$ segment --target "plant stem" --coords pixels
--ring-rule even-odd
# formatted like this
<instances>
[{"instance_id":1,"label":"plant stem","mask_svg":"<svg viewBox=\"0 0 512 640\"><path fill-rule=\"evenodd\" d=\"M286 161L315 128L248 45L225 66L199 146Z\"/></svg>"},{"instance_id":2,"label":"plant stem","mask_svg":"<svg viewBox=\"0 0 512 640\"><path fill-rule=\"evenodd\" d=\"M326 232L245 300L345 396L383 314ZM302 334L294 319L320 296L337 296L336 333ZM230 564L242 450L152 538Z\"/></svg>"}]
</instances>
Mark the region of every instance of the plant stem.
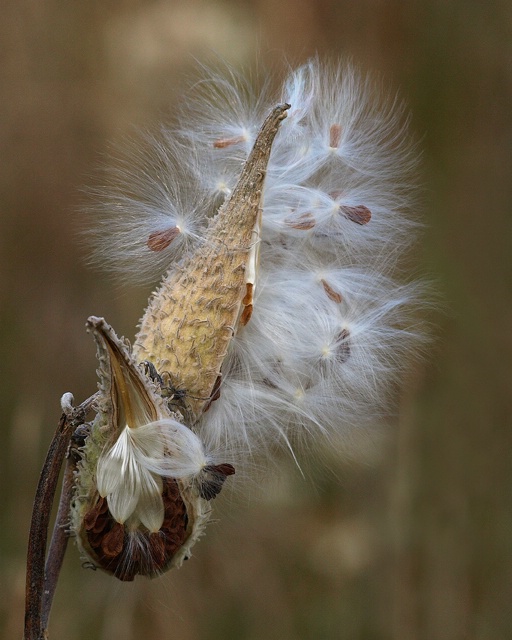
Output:
<instances>
[{"instance_id":1,"label":"plant stem","mask_svg":"<svg viewBox=\"0 0 512 640\"><path fill-rule=\"evenodd\" d=\"M49 448L41 473L34 501L29 537L27 561L24 640L44 640L41 617L42 611L42 603L45 577L44 572L47 535L52 506L61 467L71 436L71 431L67 415L63 413Z\"/></svg>"},{"instance_id":2,"label":"plant stem","mask_svg":"<svg viewBox=\"0 0 512 640\"><path fill-rule=\"evenodd\" d=\"M59 505L45 567L45 575L41 614L41 626L46 635L48 622L54 596L69 537L68 531L70 506L73 490L74 473L76 468L76 461L71 450L67 456L65 466Z\"/></svg>"},{"instance_id":3,"label":"plant stem","mask_svg":"<svg viewBox=\"0 0 512 640\"><path fill-rule=\"evenodd\" d=\"M54 530L48 553L48 559L45 566L46 545L50 518L61 467L68 448L73 431L77 425L83 423L86 415L97 395L93 395L76 408L71 406L72 394L64 394L62 401L63 412L51 442L40 476L36 492L32 514L28 545L27 561L24 640L47 640L47 626L54 594L67 543L67 534L64 527L68 524L70 502L73 484L73 474L76 461L72 454L67 460L58 512Z\"/></svg>"}]
</instances>

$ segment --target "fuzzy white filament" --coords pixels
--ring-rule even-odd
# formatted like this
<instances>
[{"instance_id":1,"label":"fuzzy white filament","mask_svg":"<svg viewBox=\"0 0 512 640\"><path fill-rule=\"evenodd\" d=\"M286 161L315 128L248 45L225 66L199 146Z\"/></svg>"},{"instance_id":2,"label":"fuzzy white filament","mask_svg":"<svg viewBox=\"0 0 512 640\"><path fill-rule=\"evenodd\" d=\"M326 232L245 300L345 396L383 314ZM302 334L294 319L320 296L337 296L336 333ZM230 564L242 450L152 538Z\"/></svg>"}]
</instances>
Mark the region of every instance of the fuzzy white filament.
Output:
<instances>
[{"instance_id":1,"label":"fuzzy white filament","mask_svg":"<svg viewBox=\"0 0 512 640\"><path fill-rule=\"evenodd\" d=\"M164 507L162 499L162 477L182 478L195 478L208 463L201 441L195 434L183 425L171 419L167 419L134 427L125 426L114 445L100 456L97 468L97 483L99 494L107 499L110 512L117 522L130 525L134 530L141 523L151 532L157 532L161 528L164 517Z\"/></svg>"},{"instance_id":2,"label":"fuzzy white filament","mask_svg":"<svg viewBox=\"0 0 512 640\"><path fill-rule=\"evenodd\" d=\"M178 126L153 145L154 156L145 155L143 168L126 169L117 176L119 188L99 206L99 222L92 231L98 261L131 278L146 281L178 267L180 259L196 243L203 242L209 219L231 192L265 115L279 100L292 106L275 140L265 182L259 252L252 319L237 331L223 363L220 395L193 428L208 446L253 453L281 442L290 447L306 434L331 434L353 426L372 423L386 405L388 389L400 376L421 335L412 313L421 298L421 286L401 283L402 257L414 237L415 224L411 219L414 190L412 178L416 155L408 139L402 106L349 66L328 66L314 59L288 76L279 96L255 95L244 81L231 72L226 79L213 74L195 85L195 92L186 101ZM150 438L151 426L146 424L146 431L126 429L112 450L100 462L101 488L116 519L135 517L153 530L159 520L155 497L159 490L156 474L180 477L182 463L191 474L200 467L198 449L189 459L183 450L178 458L162 456L160 438ZM140 488L121 490L117 477Z\"/></svg>"}]
</instances>

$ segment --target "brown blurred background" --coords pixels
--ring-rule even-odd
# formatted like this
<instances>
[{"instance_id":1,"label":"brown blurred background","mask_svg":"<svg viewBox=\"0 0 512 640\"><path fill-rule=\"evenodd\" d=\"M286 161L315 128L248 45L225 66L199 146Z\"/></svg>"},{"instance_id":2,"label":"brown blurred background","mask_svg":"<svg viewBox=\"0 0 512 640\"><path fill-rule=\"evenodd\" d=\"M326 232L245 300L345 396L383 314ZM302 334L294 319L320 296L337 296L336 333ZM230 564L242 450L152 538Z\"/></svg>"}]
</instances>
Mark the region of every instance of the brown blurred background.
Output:
<instances>
[{"instance_id":1,"label":"brown blurred background","mask_svg":"<svg viewBox=\"0 0 512 640\"><path fill-rule=\"evenodd\" d=\"M83 266L85 253L77 237L82 189L109 148L138 127L151 127L171 112L195 63L219 54L233 64L278 66L284 59L298 64L312 54L349 56L360 66L383 75L411 105L413 128L422 139L426 231L416 255L416 269L434 279L444 301L442 311L431 314L435 339L428 358L410 371L389 439L369 449L363 447L350 463L333 460L334 474L317 471L307 483L290 463L280 478L250 495L225 493L216 503L219 520L195 549L190 563L159 580L121 584L97 572L82 570L75 546L69 548L50 626L52 639L309 640L507 639L512 637L512 373L512 263L510 257L512 236L512 5L509 0L204 0L48 1L3 0L0 24L0 307L2 366L0 391L1 439L0 635L7 639L21 637L24 593L24 557L32 499L39 470L58 417L60 394L71 390L81 402L96 386L94 347L83 326L89 314L104 315L120 333L131 336L149 290L113 288L108 278Z\"/></svg>"}]
</instances>

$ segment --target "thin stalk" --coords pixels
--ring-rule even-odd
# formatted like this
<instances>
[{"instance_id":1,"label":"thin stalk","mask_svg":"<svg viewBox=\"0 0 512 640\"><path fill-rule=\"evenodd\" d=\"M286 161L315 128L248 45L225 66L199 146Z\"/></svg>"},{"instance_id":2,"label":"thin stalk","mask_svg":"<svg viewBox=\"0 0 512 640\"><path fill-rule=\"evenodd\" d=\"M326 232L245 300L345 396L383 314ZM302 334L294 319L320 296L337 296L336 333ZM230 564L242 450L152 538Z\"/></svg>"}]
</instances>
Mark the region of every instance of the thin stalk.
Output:
<instances>
[{"instance_id":1,"label":"thin stalk","mask_svg":"<svg viewBox=\"0 0 512 640\"><path fill-rule=\"evenodd\" d=\"M71 430L67 415L63 412L49 448L41 473L35 496L29 536L27 560L26 590L24 640L45 640L42 625L42 603L45 578L44 571L47 536L50 517L61 466L68 447L71 435Z\"/></svg>"},{"instance_id":2,"label":"thin stalk","mask_svg":"<svg viewBox=\"0 0 512 640\"><path fill-rule=\"evenodd\" d=\"M74 454L69 450L66 460L58 510L45 567L45 576L41 615L41 624L45 634L47 632L48 622L53 600L68 541L69 537L68 529L69 525L70 504L72 499L76 461Z\"/></svg>"},{"instance_id":3,"label":"thin stalk","mask_svg":"<svg viewBox=\"0 0 512 640\"><path fill-rule=\"evenodd\" d=\"M68 518L73 476L74 459L68 459L64 476L62 493L54 532L48 553L48 561L45 566L46 548L50 518L61 467L67 452L73 430L85 420L85 416L98 394L94 394L75 409L71 406L72 394L64 394L62 401L63 412L51 442L40 476L35 496L28 542L24 634L24 640L47 640L47 625L53 598L67 543L65 528Z\"/></svg>"}]
</instances>

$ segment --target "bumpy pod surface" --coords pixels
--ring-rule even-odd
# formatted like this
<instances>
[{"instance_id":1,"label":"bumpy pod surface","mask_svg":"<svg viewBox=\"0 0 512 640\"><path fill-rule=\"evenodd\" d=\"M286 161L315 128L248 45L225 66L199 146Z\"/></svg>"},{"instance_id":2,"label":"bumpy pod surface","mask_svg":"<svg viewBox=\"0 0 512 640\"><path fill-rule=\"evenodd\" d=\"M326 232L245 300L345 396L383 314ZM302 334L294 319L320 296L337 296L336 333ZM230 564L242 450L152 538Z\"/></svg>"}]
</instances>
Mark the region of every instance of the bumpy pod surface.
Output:
<instances>
[{"instance_id":1,"label":"bumpy pod surface","mask_svg":"<svg viewBox=\"0 0 512 640\"><path fill-rule=\"evenodd\" d=\"M218 387L222 364L238 325L247 324L252 307L252 290L256 268L261 221L262 193L273 140L290 105L276 106L264 122L233 192L210 223L203 242L183 260L178 269L170 271L152 298L141 322L134 346L134 357L152 362L158 372L170 372L174 386L184 392L180 407L187 419L193 423L200 417Z\"/></svg>"}]
</instances>

